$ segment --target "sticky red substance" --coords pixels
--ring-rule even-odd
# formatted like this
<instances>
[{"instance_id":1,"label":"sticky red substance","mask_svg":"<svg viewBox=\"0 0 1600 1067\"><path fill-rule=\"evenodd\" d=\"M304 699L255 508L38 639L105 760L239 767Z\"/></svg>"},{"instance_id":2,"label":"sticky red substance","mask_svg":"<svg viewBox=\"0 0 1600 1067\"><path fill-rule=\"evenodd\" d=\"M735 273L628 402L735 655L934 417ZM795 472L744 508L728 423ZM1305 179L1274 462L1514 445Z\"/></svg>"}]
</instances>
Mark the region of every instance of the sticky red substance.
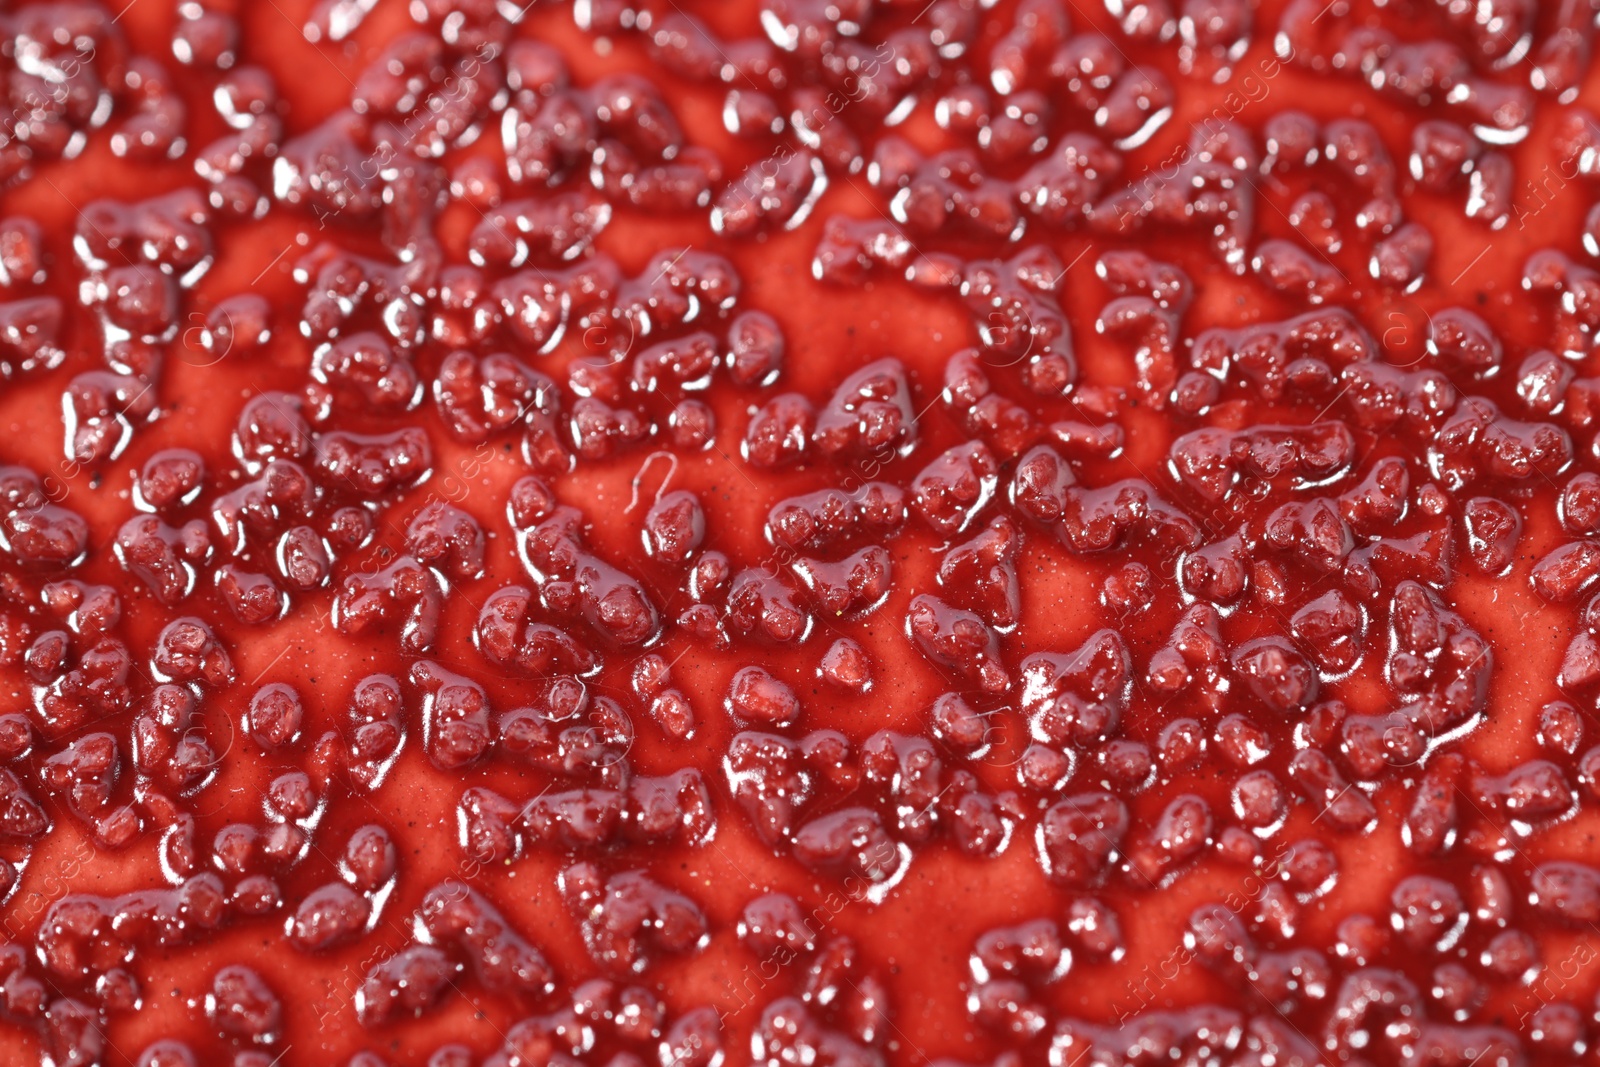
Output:
<instances>
[{"instance_id":1,"label":"sticky red substance","mask_svg":"<svg viewBox=\"0 0 1600 1067\"><path fill-rule=\"evenodd\" d=\"M1524 1067L1592 1062L1597 1023L1600 638L1600 451L1596 451L1600 126L1592 113L1595 3L1181 2L762 1L688 11L672 3L240 3L31 3L3 14L0 263L0 1061L22 1065L475 1067L963 1064Z\"/></svg>"}]
</instances>

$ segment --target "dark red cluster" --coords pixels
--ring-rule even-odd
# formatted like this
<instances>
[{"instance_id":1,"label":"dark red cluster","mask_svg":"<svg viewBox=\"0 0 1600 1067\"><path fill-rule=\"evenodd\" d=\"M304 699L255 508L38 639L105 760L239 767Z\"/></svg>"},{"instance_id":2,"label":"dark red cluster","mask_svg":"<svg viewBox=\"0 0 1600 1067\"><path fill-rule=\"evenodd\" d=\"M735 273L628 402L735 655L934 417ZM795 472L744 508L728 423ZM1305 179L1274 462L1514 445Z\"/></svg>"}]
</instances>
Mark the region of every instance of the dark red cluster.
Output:
<instances>
[{"instance_id":1,"label":"dark red cluster","mask_svg":"<svg viewBox=\"0 0 1600 1067\"><path fill-rule=\"evenodd\" d=\"M1600 1057L1600 437L1599 130L1590 71L1600 0L1153 0L1082 5L1044 0L755 0L722 8L631 0L566 3L136 0L122 8L50 0L0 12L0 841L0 1063L49 1067L897 1067L901 1066L1564 1067Z\"/></svg>"}]
</instances>

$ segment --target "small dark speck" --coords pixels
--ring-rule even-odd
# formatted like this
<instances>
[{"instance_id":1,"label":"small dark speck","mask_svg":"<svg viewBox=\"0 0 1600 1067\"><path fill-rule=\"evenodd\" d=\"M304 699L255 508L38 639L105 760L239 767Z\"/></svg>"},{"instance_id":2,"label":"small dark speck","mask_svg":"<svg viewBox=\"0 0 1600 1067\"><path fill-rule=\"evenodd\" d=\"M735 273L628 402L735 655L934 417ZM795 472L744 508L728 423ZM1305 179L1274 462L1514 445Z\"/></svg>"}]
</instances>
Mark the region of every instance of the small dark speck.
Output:
<instances>
[{"instance_id":1,"label":"small dark speck","mask_svg":"<svg viewBox=\"0 0 1600 1067\"><path fill-rule=\"evenodd\" d=\"M1488 297L1485 291L1478 291L1476 295L1477 303L1481 306L1487 304Z\"/></svg>"},{"instance_id":2,"label":"small dark speck","mask_svg":"<svg viewBox=\"0 0 1600 1067\"><path fill-rule=\"evenodd\" d=\"M98 489L101 485L103 481L103 477L101 473L97 472L92 474L89 483L90 489Z\"/></svg>"}]
</instances>

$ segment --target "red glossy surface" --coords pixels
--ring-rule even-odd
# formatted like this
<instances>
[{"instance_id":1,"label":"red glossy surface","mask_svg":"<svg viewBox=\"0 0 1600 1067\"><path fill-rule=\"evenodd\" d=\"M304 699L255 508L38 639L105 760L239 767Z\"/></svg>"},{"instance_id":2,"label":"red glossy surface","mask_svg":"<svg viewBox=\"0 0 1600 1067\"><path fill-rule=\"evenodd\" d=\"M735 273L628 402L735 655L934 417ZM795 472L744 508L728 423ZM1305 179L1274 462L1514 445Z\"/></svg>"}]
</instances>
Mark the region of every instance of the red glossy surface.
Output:
<instances>
[{"instance_id":1,"label":"red glossy surface","mask_svg":"<svg viewBox=\"0 0 1600 1067\"><path fill-rule=\"evenodd\" d=\"M154 1067L882 1064L1554 1065L1597 1061L1600 771L1600 392L1593 350L1600 309L1595 3L1182 2L678 3L131 2L27 4L0 12L0 60L10 104L0 147L0 498L0 1062Z\"/></svg>"}]
</instances>

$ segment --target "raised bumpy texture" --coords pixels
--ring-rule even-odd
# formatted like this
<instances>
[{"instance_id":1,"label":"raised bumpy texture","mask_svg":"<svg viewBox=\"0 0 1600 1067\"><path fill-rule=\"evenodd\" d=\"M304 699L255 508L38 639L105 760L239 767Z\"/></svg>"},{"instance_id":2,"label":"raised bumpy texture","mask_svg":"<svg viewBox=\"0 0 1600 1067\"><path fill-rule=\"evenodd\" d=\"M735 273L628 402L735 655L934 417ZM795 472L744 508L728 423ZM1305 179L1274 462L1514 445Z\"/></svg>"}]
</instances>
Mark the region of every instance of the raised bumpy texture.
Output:
<instances>
[{"instance_id":1,"label":"raised bumpy texture","mask_svg":"<svg viewBox=\"0 0 1600 1067\"><path fill-rule=\"evenodd\" d=\"M1600 361L1600 74L1590 74L1600 0L759 0L681 5L673 0L124 0L4 5L0 21L0 867L0 1064L57 1067L1555 1067L1600 1063Z\"/></svg>"}]
</instances>

